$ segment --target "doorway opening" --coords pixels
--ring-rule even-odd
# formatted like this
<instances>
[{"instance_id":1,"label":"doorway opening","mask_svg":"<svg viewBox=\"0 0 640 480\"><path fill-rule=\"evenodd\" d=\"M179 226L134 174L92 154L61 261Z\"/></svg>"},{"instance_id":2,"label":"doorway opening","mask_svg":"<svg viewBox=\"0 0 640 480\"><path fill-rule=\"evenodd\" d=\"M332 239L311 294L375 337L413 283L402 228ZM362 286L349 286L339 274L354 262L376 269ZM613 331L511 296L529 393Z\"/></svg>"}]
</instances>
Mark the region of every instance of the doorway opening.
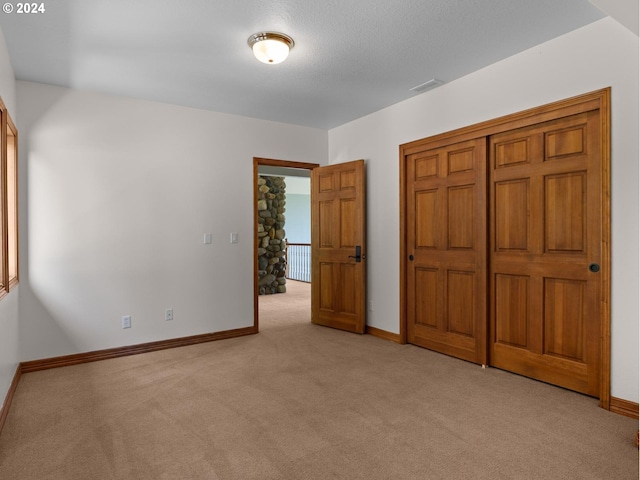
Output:
<instances>
[{"instance_id":1,"label":"doorway opening","mask_svg":"<svg viewBox=\"0 0 640 480\"><path fill-rule=\"evenodd\" d=\"M260 311L273 323L275 318L282 325L307 311L310 317L311 305L310 295L311 285L311 276L307 275L305 255L308 255L308 265L311 263L310 247L306 249L305 244L310 244L310 211L307 217L308 227L304 221L289 222L284 211L275 214L283 216L279 218L291 227L291 239L287 234L287 226L277 229L270 228L265 232L265 217L274 218L272 213L262 213L265 206L261 201L259 190L266 177L283 178L290 183L292 189L284 189L291 202L292 215L303 215L305 201L304 196L304 184L308 184L306 196L310 197L310 187L309 180L311 170L319 166L318 164L259 158L254 158L253 180L254 188L254 330L259 331ZM280 249L276 256L269 253L270 258L260 257L260 253L265 253L271 241L281 240ZM270 261L275 262L280 258L284 258L285 271L277 271L274 275L272 267L268 279L266 271ZM288 255L289 240L296 248L290 252L298 258L289 262ZM272 233L278 237L273 238L267 233Z\"/></svg>"}]
</instances>

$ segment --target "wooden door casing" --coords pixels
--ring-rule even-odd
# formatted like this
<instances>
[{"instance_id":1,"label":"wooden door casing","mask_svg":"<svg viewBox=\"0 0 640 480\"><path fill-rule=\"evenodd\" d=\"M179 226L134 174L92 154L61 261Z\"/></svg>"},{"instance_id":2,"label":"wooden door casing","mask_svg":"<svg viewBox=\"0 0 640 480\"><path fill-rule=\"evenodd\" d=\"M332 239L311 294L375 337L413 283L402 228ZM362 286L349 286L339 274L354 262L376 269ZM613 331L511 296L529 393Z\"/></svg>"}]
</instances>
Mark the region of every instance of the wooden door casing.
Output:
<instances>
[{"instance_id":1,"label":"wooden door casing","mask_svg":"<svg viewBox=\"0 0 640 480\"><path fill-rule=\"evenodd\" d=\"M365 169L364 160L350 162L312 169L311 179L312 191L311 205L312 251L312 323L364 334L366 325L366 214ZM360 261L355 261L356 247L360 248L361 256Z\"/></svg>"},{"instance_id":2,"label":"wooden door casing","mask_svg":"<svg viewBox=\"0 0 640 480\"><path fill-rule=\"evenodd\" d=\"M259 246L258 239L258 184L259 170L261 166L275 167L291 169L306 170L310 171L319 166L317 163L311 163L254 157L253 160L253 190L254 194L253 203L253 221L254 227L253 262L254 266L253 275L254 319L253 329L255 334L259 332L259 308L258 299L259 295L258 274L258 250Z\"/></svg>"},{"instance_id":3,"label":"wooden door casing","mask_svg":"<svg viewBox=\"0 0 640 480\"><path fill-rule=\"evenodd\" d=\"M485 364L487 355L486 330L486 138L479 138L408 155L406 159L407 253L406 266L407 292L407 339L411 343L477 363Z\"/></svg>"}]
</instances>

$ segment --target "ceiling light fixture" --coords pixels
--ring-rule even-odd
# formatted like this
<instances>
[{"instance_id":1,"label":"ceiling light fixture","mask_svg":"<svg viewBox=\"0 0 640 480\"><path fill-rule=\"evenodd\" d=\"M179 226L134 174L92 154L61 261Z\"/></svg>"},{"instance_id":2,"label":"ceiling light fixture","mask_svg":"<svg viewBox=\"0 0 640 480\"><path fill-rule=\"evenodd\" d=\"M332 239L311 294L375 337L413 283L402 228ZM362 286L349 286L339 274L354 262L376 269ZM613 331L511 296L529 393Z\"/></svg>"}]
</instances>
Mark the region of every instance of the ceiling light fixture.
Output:
<instances>
[{"instance_id":1,"label":"ceiling light fixture","mask_svg":"<svg viewBox=\"0 0 640 480\"><path fill-rule=\"evenodd\" d=\"M290 50L294 46L294 42L292 38L284 34L275 32L260 32L250 36L247 43L251 47L256 58L260 61L267 64L276 64L280 63L286 59Z\"/></svg>"}]
</instances>

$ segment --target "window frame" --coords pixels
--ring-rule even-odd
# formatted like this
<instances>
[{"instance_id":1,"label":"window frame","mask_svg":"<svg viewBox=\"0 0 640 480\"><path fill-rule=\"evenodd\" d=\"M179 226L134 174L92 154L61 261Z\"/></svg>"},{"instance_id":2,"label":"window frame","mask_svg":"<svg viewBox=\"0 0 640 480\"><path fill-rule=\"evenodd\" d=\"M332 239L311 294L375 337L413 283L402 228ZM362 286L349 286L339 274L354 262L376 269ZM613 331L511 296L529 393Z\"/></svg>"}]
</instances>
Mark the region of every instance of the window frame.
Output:
<instances>
[{"instance_id":1,"label":"window frame","mask_svg":"<svg viewBox=\"0 0 640 480\"><path fill-rule=\"evenodd\" d=\"M18 199L18 130L7 111L6 117L7 129L7 135L5 138L7 157L6 164L6 184L5 182L6 194L7 252L7 287L10 292L19 282L19 256ZM9 136L13 137L13 141L9 142Z\"/></svg>"},{"instance_id":2,"label":"window frame","mask_svg":"<svg viewBox=\"0 0 640 480\"><path fill-rule=\"evenodd\" d=\"M18 202L18 129L12 120L4 103L0 96L0 299L9 293L19 282L19 261Z\"/></svg>"}]
</instances>

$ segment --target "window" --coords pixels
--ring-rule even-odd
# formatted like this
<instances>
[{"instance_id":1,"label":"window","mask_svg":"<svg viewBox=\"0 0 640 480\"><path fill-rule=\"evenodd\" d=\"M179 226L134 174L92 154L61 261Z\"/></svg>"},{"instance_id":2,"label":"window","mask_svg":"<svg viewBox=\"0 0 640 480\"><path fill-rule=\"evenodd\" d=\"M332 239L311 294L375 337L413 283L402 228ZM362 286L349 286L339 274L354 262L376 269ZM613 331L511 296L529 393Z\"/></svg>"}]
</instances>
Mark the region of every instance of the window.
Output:
<instances>
[{"instance_id":1,"label":"window","mask_svg":"<svg viewBox=\"0 0 640 480\"><path fill-rule=\"evenodd\" d=\"M8 292L18 283L18 155L18 135L16 127L10 117L4 104L0 98L0 233L0 298Z\"/></svg>"}]
</instances>

